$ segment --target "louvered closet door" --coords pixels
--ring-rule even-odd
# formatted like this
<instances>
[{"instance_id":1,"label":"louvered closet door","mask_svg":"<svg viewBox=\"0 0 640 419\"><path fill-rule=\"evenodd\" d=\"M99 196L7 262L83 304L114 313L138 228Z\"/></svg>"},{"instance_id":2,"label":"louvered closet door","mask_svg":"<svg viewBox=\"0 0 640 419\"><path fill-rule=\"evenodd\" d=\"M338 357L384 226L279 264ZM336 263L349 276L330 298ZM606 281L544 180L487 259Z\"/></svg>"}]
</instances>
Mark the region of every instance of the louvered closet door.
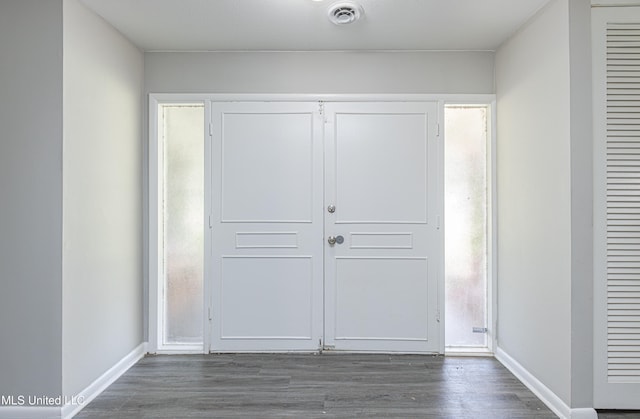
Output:
<instances>
[{"instance_id":1,"label":"louvered closet door","mask_svg":"<svg viewBox=\"0 0 640 419\"><path fill-rule=\"evenodd\" d=\"M594 13L594 40L595 175L595 324L595 408L640 408L640 8L596 9ZM634 13L637 17L633 23L629 19Z\"/></svg>"}]
</instances>

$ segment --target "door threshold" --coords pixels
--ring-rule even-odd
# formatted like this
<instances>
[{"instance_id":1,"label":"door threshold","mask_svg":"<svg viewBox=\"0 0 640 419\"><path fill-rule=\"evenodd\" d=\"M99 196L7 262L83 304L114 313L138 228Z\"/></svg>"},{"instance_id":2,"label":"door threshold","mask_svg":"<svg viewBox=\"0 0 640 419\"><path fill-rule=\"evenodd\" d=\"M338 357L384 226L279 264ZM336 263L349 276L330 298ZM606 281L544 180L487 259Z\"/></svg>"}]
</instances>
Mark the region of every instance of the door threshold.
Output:
<instances>
[{"instance_id":1,"label":"door threshold","mask_svg":"<svg viewBox=\"0 0 640 419\"><path fill-rule=\"evenodd\" d=\"M460 347L450 347L445 349L445 356L468 357L494 357L494 353L487 348L482 348Z\"/></svg>"},{"instance_id":2,"label":"door threshold","mask_svg":"<svg viewBox=\"0 0 640 419\"><path fill-rule=\"evenodd\" d=\"M349 355L353 354L358 355L358 354L371 355L409 355L432 356L438 356L443 355L435 352L429 352L389 351L376 351L372 350L368 351L360 350L334 350L336 349L326 350L326 349L321 352L322 355Z\"/></svg>"}]
</instances>

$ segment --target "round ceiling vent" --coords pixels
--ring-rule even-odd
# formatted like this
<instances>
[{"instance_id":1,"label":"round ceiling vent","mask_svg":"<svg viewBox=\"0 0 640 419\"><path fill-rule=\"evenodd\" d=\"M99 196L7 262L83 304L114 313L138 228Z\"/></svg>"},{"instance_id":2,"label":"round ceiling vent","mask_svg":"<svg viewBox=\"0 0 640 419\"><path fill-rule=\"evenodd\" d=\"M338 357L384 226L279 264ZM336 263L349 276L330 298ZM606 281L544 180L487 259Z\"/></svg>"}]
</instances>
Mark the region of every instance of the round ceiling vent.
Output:
<instances>
[{"instance_id":1,"label":"round ceiling vent","mask_svg":"<svg viewBox=\"0 0 640 419\"><path fill-rule=\"evenodd\" d=\"M328 15L331 22L337 25L343 25L352 23L356 21L361 17L363 13L363 9L360 5L350 2L340 2L334 4L329 8Z\"/></svg>"}]
</instances>

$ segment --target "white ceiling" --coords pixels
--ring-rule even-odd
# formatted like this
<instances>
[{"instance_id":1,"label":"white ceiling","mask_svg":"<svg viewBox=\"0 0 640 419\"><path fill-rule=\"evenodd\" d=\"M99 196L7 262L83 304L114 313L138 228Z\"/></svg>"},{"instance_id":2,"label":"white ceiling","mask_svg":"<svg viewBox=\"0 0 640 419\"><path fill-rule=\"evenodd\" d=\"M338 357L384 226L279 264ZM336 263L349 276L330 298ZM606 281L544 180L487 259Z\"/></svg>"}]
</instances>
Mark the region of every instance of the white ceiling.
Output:
<instances>
[{"instance_id":1,"label":"white ceiling","mask_svg":"<svg viewBox=\"0 0 640 419\"><path fill-rule=\"evenodd\" d=\"M142 49L149 51L167 50L180 51L245 51L395 50L494 50L550 0L355 0L364 7L364 18L350 25L336 26L327 19L327 8L337 0L312 1L308 0L81 0L90 8L109 22Z\"/></svg>"}]
</instances>

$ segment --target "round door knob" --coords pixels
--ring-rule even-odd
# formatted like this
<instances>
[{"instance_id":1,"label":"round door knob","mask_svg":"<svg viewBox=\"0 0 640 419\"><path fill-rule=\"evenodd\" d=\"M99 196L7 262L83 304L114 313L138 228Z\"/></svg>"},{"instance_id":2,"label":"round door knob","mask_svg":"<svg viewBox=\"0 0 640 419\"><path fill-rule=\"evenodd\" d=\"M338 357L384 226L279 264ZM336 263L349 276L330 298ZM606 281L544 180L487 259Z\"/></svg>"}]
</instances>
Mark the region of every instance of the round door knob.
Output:
<instances>
[{"instance_id":1,"label":"round door knob","mask_svg":"<svg viewBox=\"0 0 640 419\"><path fill-rule=\"evenodd\" d=\"M330 245L334 245L335 244L337 240L336 241L336 237L332 236L329 236L328 238L328 242Z\"/></svg>"}]
</instances>

